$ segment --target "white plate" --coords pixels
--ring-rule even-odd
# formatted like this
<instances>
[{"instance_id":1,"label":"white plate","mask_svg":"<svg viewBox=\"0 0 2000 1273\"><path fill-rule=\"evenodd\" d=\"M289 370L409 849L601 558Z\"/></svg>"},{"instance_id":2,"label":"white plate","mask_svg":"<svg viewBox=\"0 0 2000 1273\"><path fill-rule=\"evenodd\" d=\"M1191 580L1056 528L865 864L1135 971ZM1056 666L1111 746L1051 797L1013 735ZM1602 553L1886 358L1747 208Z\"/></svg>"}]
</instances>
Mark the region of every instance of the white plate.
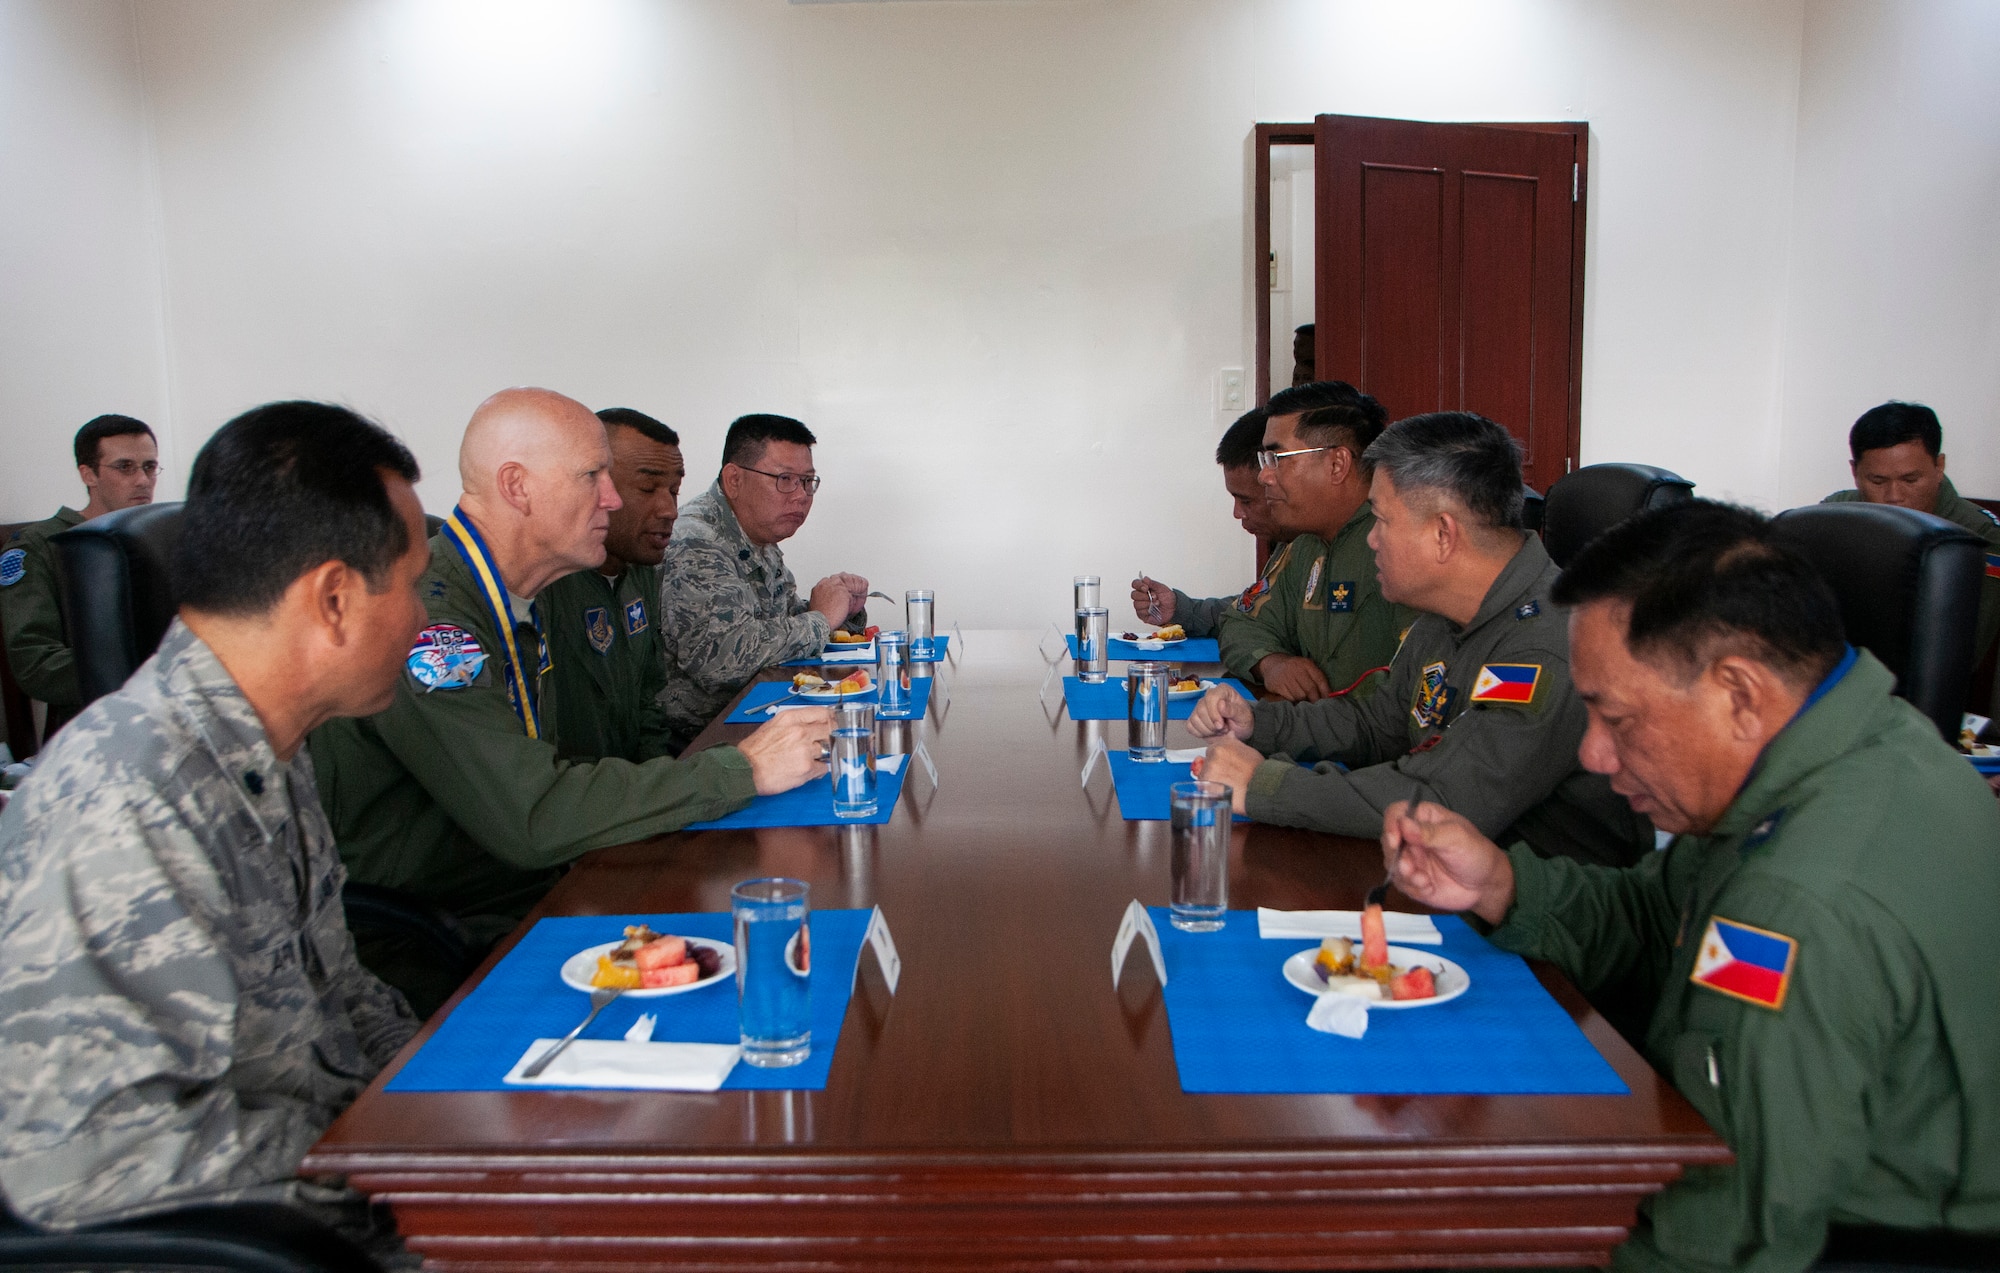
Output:
<instances>
[{"instance_id":1,"label":"white plate","mask_svg":"<svg viewBox=\"0 0 2000 1273\"><path fill-rule=\"evenodd\" d=\"M732 979L735 969L735 956L733 944L697 937L684 937L689 946L707 947L719 953L721 963L717 973L680 986L659 988L639 988L624 990L623 997L640 998L662 997L705 988ZM565 984L587 994L597 988L590 983L600 958L622 943L622 939L589 947L569 957L561 966L560 975Z\"/></svg>"},{"instance_id":2,"label":"white plate","mask_svg":"<svg viewBox=\"0 0 2000 1273\"><path fill-rule=\"evenodd\" d=\"M1221 682L1211 679L1200 679L1199 688L1191 690L1177 690L1169 689L1169 696L1170 700L1180 701L1200 696ZM1121 684L1130 684L1121 677Z\"/></svg>"},{"instance_id":3,"label":"white plate","mask_svg":"<svg viewBox=\"0 0 2000 1273\"><path fill-rule=\"evenodd\" d=\"M847 664L875 663L877 658L875 642L871 641L865 643L851 644L829 643L823 647L821 658L823 662Z\"/></svg>"},{"instance_id":4,"label":"white plate","mask_svg":"<svg viewBox=\"0 0 2000 1273\"><path fill-rule=\"evenodd\" d=\"M1394 945L1387 947L1391 963L1406 968L1421 966L1431 969L1436 983L1437 994L1431 998L1410 1000L1366 999L1370 1010L1416 1008L1434 1006L1458 997L1470 987L1469 974L1455 962L1429 952ZM1320 948L1316 945L1292 955L1284 962L1283 971L1287 981L1300 990L1316 996L1327 989L1311 966Z\"/></svg>"},{"instance_id":5,"label":"white plate","mask_svg":"<svg viewBox=\"0 0 2000 1273\"><path fill-rule=\"evenodd\" d=\"M876 688L871 679L871 683L863 689L843 694L831 685L822 689L800 691L795 696L796 700L830 703L848 699L860 699L874 692Z\"/></svg>"},{"instance_id":6,"label":"white plate","mask_svg":"<svg viewBox=\"0 0 2000 1273\"><path fill-rule=\"evenodd\" d=\"M1185 643L1186 637L1168 640L1148 637L1141 637L1135 640L1129 640L1121 633L1115 634L1115 638L1142 649L1153 650L1167 648Z\"/></svg>"}]
</instances>

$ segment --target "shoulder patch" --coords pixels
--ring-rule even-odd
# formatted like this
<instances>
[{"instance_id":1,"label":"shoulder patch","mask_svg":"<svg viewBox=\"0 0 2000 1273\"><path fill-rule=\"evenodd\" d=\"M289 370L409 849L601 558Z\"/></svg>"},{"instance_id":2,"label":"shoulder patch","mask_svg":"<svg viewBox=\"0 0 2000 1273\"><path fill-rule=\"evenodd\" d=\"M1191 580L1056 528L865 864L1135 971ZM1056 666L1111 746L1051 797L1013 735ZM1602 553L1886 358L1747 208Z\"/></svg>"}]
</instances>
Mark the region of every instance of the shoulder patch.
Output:
<instances>
[{"instance_id":1,"label":"shoulder patch","mask_svg":"<svg viewBox=\"0 0 2000 1273\"><path fill-rule=\"evenodd\" d=\"M1484 703L1527 704L1533 701L1543 665L1511 664L1487 664L1482 666L1474 682L1469 702L1477 704Z\"/></svg>"},{"instance_id":2,"label":"shoulder patch","mask_svg":"<svg viewBox=\"0 0 2000 1273\"><path fill-rule=\"evenodd\" d=\"M649 625L643 599L635 599L625 607L625 631L628 636L636 635L646 630Z\"/></svg>"},{"instance_id":3,"label":"shoulder patch","mask_svg":"<svg viewBox=\"0 0 2000 1273\"><path fill-rule=\"evenodd\" d=\"M455 625L440 624L428 627L420 632L406 660L408 672L427 691L463 688L472 684L480 673L488 656L472 633Z\"/></svg>"},{"instance_id":4,"label":"shoulder patch","mask_svg":"<svg viewBox=\"0 0 2000 1273\"><path fill-rule=\"evenodd\" d=\"M1245 589L1233 602L1233 607L1240 613L1252 615L1257 613L1271 587L1270 578L1267 574Z\"/></svg>"},{"instance_id":5,"label":"shoulder patch","mask_svg":"<svg viewBox=\"0 0 2000 1273\"><path fill-rule=\"evenodd\" d=\"M614 639L614 631L610 620L608 607L590 607L584 611L583 618L587 637L592 648L601 655L608 654Z\"/></svg>"},{"instance_id":6,"label":"shoulder patch","mask_svg":"<svg viewBox=\"0 0 2000 1273\"><path fill-rule=\"evenodd\" d=\"M1302 594L1302 604L1310 608L1320 580L1325 561L1323 557L1314 562L1308 574Z\"/></svg>"},{"instance_id":7,"label":"shoulder patch","mask_svg":"<svg viewBox=\"0 0 2000 1273\"><path fill-rule=\"evenodd\" d=\"M2000 578L2000 553L1987 553L1984 560L1985 568L1985 577L1990 578ZM5 558L0 556L0 585L9 582L5 577Z\"/></svg>"},{"instance_id":8,"label":"shoulder patch","mask_svg":"<svg viewBox=\"0 0 2000 1273\"><path fill-rule=\"evenodd\" d=\"M19 582L26 574L25 560L26 553L24 548L14 548L0 554L0 587L9 587Z\"/></svg>"},{"instance_id":9,"label":"shoulder patch","mask_svg":"<svg viewBox=\"0 0 2000 1273\"><path fill-rule=\"evenodd\" d=\"M1539 601L1531 600L1516 608L1514 613L1517 620L1526 620L1536 617L1540 612Z\"/></svg>"},{"instance_id":10,"label":"shoulder patch","mask_svg":"<svg viewBox=\"0 0 2000 1273\"><path fill-rule=\"evenodd\" d=\"M1782 1009L1796 957L1798 942L1790 937L1717 916L1711 916L1689 980L1695 984L1743 1001L1774 1010Z\"/></svg>"}]
</instances>

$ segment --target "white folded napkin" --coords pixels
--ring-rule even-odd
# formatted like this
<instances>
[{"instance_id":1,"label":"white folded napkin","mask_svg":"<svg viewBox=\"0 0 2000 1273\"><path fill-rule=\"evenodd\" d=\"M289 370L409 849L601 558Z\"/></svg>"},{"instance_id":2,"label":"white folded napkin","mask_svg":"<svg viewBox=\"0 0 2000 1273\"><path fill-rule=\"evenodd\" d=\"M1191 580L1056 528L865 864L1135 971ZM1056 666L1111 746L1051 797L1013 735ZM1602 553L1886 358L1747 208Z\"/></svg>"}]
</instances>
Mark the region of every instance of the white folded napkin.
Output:
<instances>
[{"instance_id":1,"label":"white folded napkin","mask_svg":"<svg viewBox=\"0 0 2000 1273\"><path fill-rule=\"evenodd\" d=\"M556 1043L556 1039L535 1040L505 1077L504 1082L516 1085L688 1091L716 1091L727 1077L741 1053L740 1045L583 1040L575 1041L538 1076L527 1080L520 1073Z\"/></svg>"},{"instance_id":2,"label":"white folded napkin","mask_svg":"<svg viewBox=\"0 0 2000 1273\"><path fill-rule=\"evenodd\" d=\"M1167 762L1174 763L1190 763L1206 755L1206 747L1195 747L1182 749L1167 749L1165 755Z\"/></svg>"},{"instance_id":3,"label":"white folded napkin","mask_svg":"<svg viewBox=\"0 0 2000 1273\"><path fill-rule=\"evenodd\" d=\"M1360 911L1285 911L1260 907L1258 911L1259 933L1262 939L1304 939L1334 936L1361 940ZM1385 932L1389 941L1401 944L1442 945L1442 935L1429 915L1384 911Z\"/></svg>"},{"instance_id":4,"label":"white folded napkin","mask_svg":"<svg viewBox=\"0 0 2000 1273\"><path fill-rule=\"evenodd\" d=\"M1358 1039L1365 1035L1368 1024L1367 999L1335 992L1318 995L1306 1019L1306 1024L1314 1030Z\"/></svg>"}]
</instances>

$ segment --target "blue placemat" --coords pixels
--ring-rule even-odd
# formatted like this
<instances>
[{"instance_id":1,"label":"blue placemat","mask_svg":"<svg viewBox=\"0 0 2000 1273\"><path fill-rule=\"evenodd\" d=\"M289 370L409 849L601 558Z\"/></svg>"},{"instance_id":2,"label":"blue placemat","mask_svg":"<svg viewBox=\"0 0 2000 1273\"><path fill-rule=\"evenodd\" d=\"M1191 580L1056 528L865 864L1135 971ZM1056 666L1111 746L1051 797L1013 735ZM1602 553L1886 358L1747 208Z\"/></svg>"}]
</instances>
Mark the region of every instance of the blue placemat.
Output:
<instances>
[{"instance_id":1,"label":"blue placemat","mask_svg":"<svg viewBox=\"0 0 2000 1273\"><path fill-rule=\"evenodd\" d=\"M748 806L718 819L689 824L688 830L734 829L866 825L883 825L891 821L911 759L906 755L878 757L878 812L866 818L838 818L833 815L831 776L810 781L782 794L755 797Z\"/></svg>"},{"instance_id":2,"label":"blue placemat","mask_svg":"<svg viewBox=\"0 0 2000 1273\"><path fill-rule=\"evenodd\" d=\"M1189 763L1169 761L1140 763L1131 760L1124 747L1107 752L1111 773L1123 820L1170 821L1170 785L1193 781ZM1240 814L1232 816L1235 822L1244 822L1250 820Z\"/></svg>"},{"instance_id":3,"label":"blue placemat","mask_svg":"<svg viewBox=\"0 0 2000 1273\"><path fill-rule=\"evenodd\" d=\"M466 1091L521 1090L501 1080L535 1039L563 1037L589 1011L589 996L564 985L558 971L563 961L579 950L621 937L624 926L643 922L662 932L733 941L732 918L728 913L542 918L448 1017L433 1036L385 1086L388 1091ZM871 912L866 910L826 910L812 913L812 1050L801 1065L770 1070L739 1064L723 1084L724 1089L824 1089L851 993L855 967ZM738 1001L733 977L715 985L683 994L646 999L622 997L609 1004L583 1037L603 1040L620 1039L641 1013L656 1015L655 1042L738 1043Z\"/></svg>"},{"instance_id":4,"label":"blue placemat","mask_svg":"<svg viewBox=\"0 0 2000 1273\"><path fill-rule=\"evenodd\" d=\"M1974 757L1968 756L1976 771L1983 775L1991 775L2000 772L2000 757Z\"/></svg>"},{"instance_id":5,"label":"blue placemat","mask_svg":"<svg viewBox=\"0 0 2000 1273\"><path fill-rule=\"evenodd\" d=\"M1134 643L1125 641L1114 635L1109 642L1108 659L1112 661L1157 661L1183 664L1220 663L1219 642L1214 638L1190 638L1182 643L1157 650L1142 649ZM1077 638L1073 632L1066 635L1068 651L1073 661L1079 654Z\"/></svg>"},{"instance_id":6,"label":"blue placemat","mask_svg":"<svg viewBox=\"0 0 2000 1273\"><path fill-rule=\"evenodd\" d=\"M796 667L819 666L857 666L852 660L839 657L827 658L819 656L785 661L779 666ZM935 645L935 654L932 659L917 661L919 666L945 660L950 639L950 634L940 634L933 638ZM873 665L874 659L868 659L866 665Z\"/></svg>"},{"instance_id":7,"label":"blue placemat","mask_svg":"<svg viewBox=\"0 0 2000 1273\"><path fill-rule=\"evenodd\" d=\"M1172 928L1167 908L1153 907L1168 970L1164 999L1181 1086L1188 1093L1494 1094L1627 1094L1629 1089L1519 957L1492 946L1455 916L1435 917L1445 943L1435 951L1465 967L1472 985L1461 998L1428 1008L1371 1012L1366 1037L1357 1040L1316 1032L1304 1024L1312 999L1283 979L1284 958L1315 943L1305 939L1261 940L1254 911L1231 911L1220 932L1193 934Z\"/></svg>"},{"instance_id":8,"label":"blue placemat","mask_svg":"<svg viewBox=\"0 0 2000 1273\"><path fill-rule=\"evenodd\" d=\"M1112 677L1099 684L1087 684L1073 676L1065 676L1064 681L1065 704L1072 720L1123 720L1128 718L1127 688L1122 677ZM1171 720L1187 720L1203 695L1194 694L1179 698L1169 698L1167 717ZM1220 683L1233 689L1247 701L1254 701L1254 697L1243 684L1233 678L1224 678Z\"/></svg>"},{"instance_id":9,"label":"blue placemat","mask_svg":"<svg viewBox=\"0 0 2000 1273\"><path fill-rule=\"evenodd\" d=\"M737 707L725 719L725 723L760 724L774 718L774 714L761 710L766 706L787 696L792 688L790 681L770 681L753 684ZM913 677L911 684L911 704L909 708L895 711L878 710L878 719L919 719L926 711L932 683L932 677ZM847 696L840 701L846 702L875 703L879 701L879 691L872 687L861 693ZM832 703L811 703L803 699L795 698L790 701L807 705L832 706Z\"/></svg>"}]
</instances>

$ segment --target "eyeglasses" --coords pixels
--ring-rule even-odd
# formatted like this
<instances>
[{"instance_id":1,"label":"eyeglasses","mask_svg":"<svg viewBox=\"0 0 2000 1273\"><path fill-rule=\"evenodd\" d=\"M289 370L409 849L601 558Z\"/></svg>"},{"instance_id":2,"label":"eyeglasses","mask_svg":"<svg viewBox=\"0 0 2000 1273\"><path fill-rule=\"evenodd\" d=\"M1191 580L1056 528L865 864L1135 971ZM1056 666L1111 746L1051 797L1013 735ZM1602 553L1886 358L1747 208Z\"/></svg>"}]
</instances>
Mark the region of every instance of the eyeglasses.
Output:
<instances>
[{"instance_id":1,"label":"eyeglasses","mask_svg":"<svg viewBox=\"0 0 2000 1273\"><path fill-rule=\"evenodd\" d=\"M128 459L99 464L91 467L98 469L108 468L122 477L129 478L141 473L150 478L158 476L161 466L157 461L140 462Z\"/></svg>"},{"instance_id":2,"label":"eyeglasses","mask_svg":"<svg viewBox=\"0 0 2000 1273\"><path fill-rule=\"evenodd\" d=\"M1257 452L1257 465L1260 470L1266 470L1275 467L1278 461L1294 456L1341 449L1339 446L1324 446L1318 447L1297 449L1286 451L1277 451L1261 450Z\"/></svg>"},{"instance_id":3,"label":"eyeglasses","mask_svg":"<svg viewBox=\"0 0 2000 1273\"><path fill-rule=\"evenodd\" d=\"M771 478L778 492L784 494L797 493L802 487L808 495L815 494L823 481L818 475L801 475L789 473L774 473L738 465L746 471L759 474Z\"/></svg>"}]
</instances>

